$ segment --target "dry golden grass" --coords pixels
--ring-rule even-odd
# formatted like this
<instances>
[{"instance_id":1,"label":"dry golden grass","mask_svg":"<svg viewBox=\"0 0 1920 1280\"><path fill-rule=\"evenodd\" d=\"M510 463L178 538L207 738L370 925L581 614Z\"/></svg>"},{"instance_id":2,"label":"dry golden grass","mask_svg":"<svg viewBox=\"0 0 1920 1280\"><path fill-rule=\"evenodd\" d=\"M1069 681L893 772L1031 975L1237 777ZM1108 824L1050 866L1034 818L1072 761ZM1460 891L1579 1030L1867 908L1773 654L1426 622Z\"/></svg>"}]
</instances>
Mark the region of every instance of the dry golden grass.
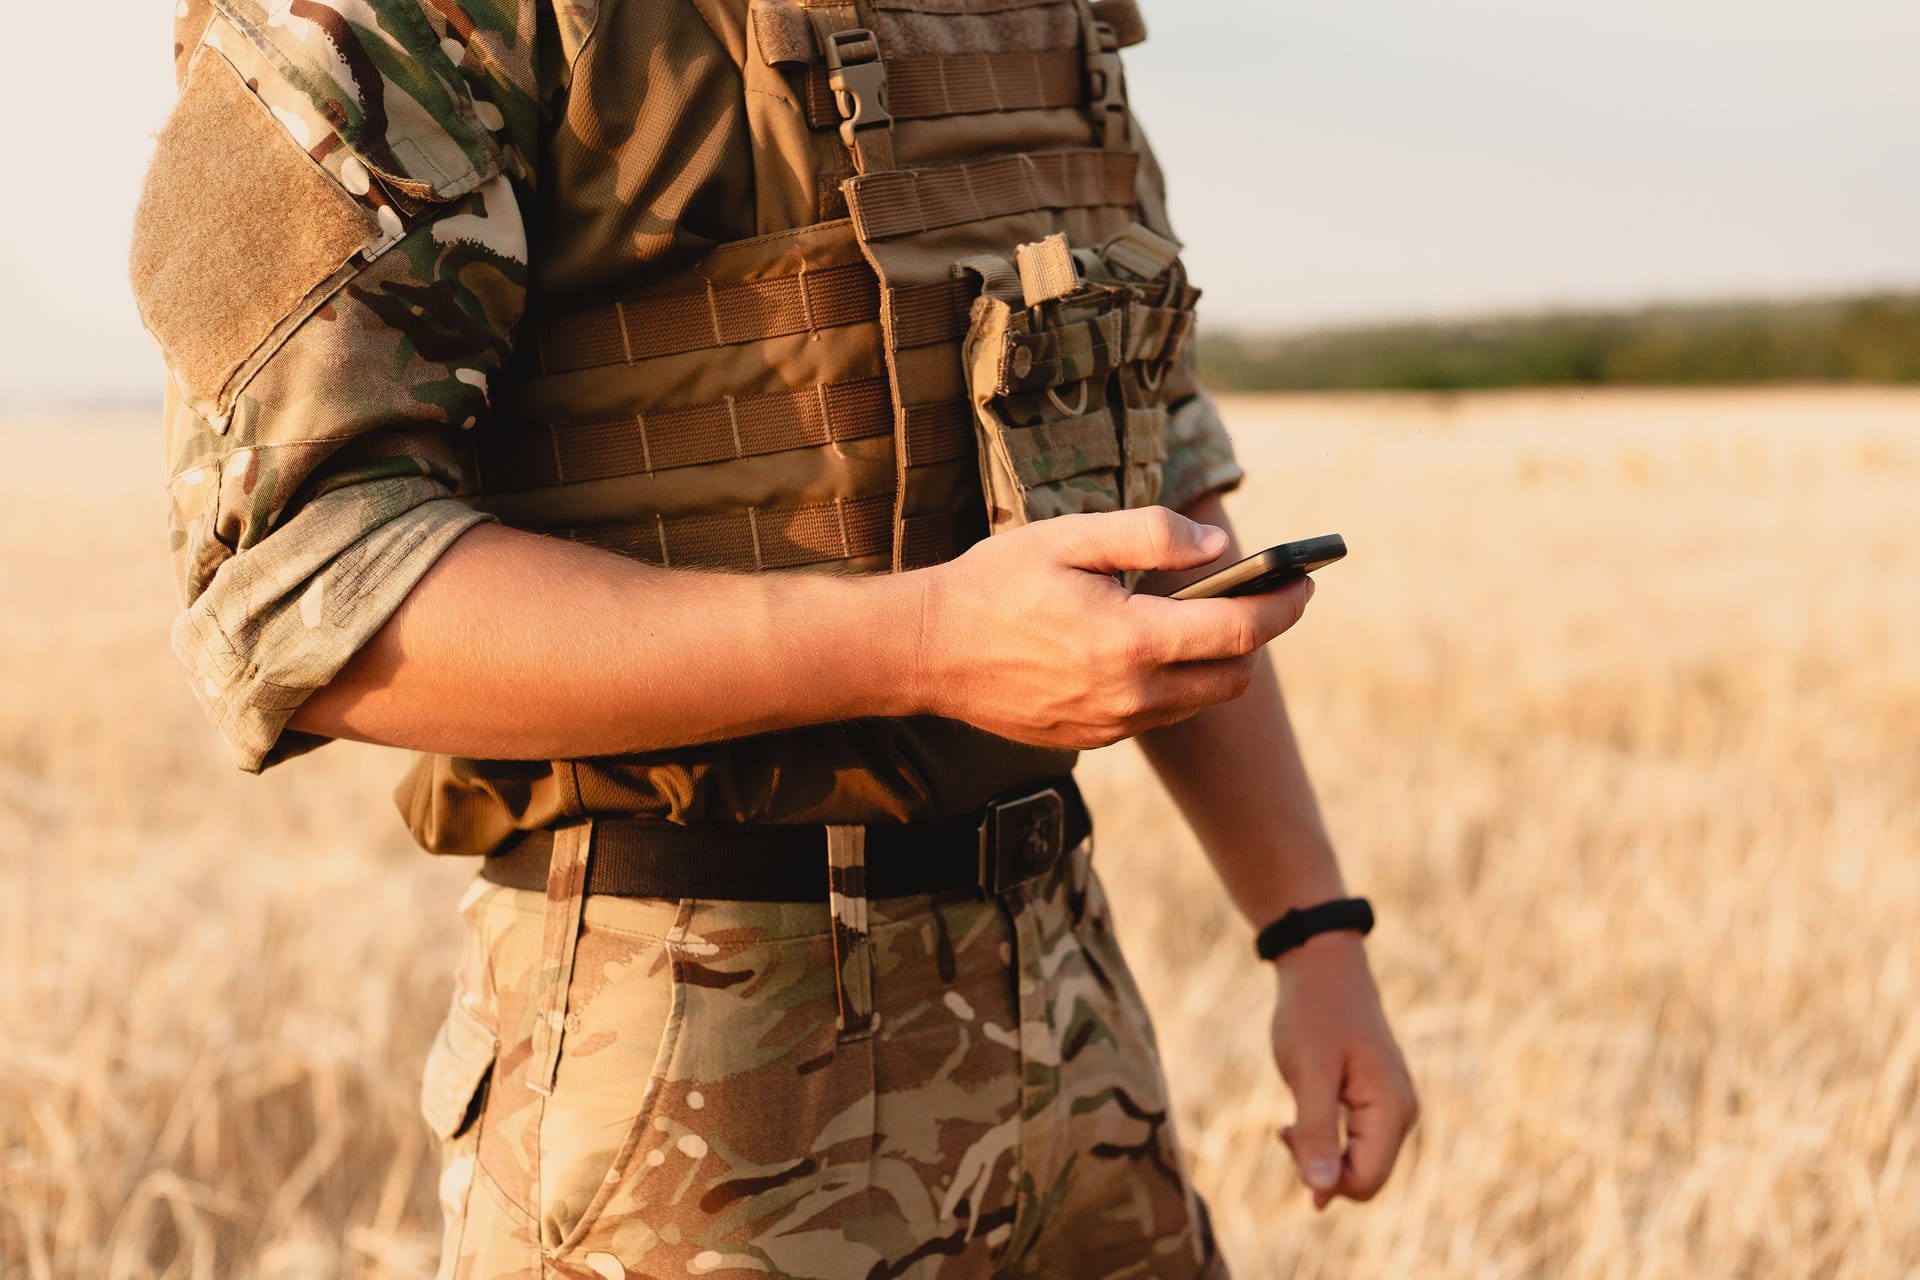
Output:
<instances>
[{"instance_id":1,"label":"dry golden grass","mask_svg":"<svg viewBox=\"0 0 1920 1280\"><path fill-rule=\"evenodd\" d=\"M1278 653L1353 885L1374 896L1384 922L1370 947L1427 1104L1423 1131L1383 1200L1313 1216L1271 1135L1291 1109L1263 1055L1271 982L1131 748L1090 757L1083 772L1101 820L1100 862L1166 1048L1189 1152L1241 1276L1903 1276L1920 1270L1920 1056L1915 925L1920 916L1920 396L1877 391L1252 400L1230 406L1254 480L1236 506L1249 542L1341 530L1354 556L1325 574L1308 622ZM404 1276L430 1267L432 1158L411 1108L418 1062L446 994L457 889L469 870L411 852L385 804L397 759L341 746L254 781L229 770L171 666L156 434L147 422L46 419L1 428L0 598L7 606L0 689L0 1275L30 1277Z\"/></svg>"}]
</instances>

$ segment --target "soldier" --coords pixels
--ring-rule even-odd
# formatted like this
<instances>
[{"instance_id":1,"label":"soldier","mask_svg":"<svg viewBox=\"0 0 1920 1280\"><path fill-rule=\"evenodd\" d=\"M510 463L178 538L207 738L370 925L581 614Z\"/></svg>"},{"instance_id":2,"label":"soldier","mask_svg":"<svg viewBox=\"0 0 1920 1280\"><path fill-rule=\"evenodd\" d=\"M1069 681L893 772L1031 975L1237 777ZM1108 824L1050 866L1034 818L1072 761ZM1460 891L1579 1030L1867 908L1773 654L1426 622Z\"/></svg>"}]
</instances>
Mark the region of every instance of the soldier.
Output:
<instances>
[{"instance_id":1,"label":"soldier","mask_svg":"<svg viewBox=\"0 0 1920 1280\"><path fill-rule=\"evenodd\" d=\"M445 1145L443 1275L1224 1275L1180 1154L1147 1018L1109 927L1072 751L1137 735L1277 969L1274 1049L1299 1111L1285 1137L1318 1204L1375 1193L1414 1118L1413 1094L1359 945L1370 916L1346 895L1262 648L1304 610L1310 584L1254 598L1176 603L1157 596L1236 552L1219 499L1241 476L1190 359L1194 302L1152 158L1127 109L1117 51L1144 36L1133 0L182 0L175 51L182 96L160 139L137 220L131 267L144 319L168 357L171 541L186 602L173 643L241 768L257 770L339 737L422 751L397 801L429 851L486 856L466 904L467 954L423 1083L423 1112Z\"/></svg>"}]
</instances>

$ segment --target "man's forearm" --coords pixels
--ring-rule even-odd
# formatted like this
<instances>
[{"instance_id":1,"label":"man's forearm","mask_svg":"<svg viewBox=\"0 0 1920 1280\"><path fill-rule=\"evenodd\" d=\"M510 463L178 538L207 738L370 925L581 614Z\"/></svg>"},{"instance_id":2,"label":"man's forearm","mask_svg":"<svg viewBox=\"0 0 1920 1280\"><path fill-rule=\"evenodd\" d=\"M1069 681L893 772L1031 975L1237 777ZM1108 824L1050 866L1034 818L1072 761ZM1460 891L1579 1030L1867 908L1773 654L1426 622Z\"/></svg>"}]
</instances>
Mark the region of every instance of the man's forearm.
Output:
<instances>
[{"instance_id":1,"label":"man's forearm","mask_svg":"<svg viewBox=\"0 0 1920 1280\"><path fill-rule=\"evenodd\" d=\"M732 575L662 570L617 555L495 525L482 525L461 536L422 579L388 622L328 685L307 699L289 727L311 733L484 758L544 759L621 753L694 743L858 716L909 714L919 586L902 576Z\"/></svg>"},{"instance_id":2,"label":"man's forearm","mask_svg":"<svg viewBox=\"0 0 1920 1280\"><path fill-rule=\"evenodd\" d=\"M1143 751L1195 831L1236 907L1258 927L1291 909L1343 896L1346 889L1296 742L1270 657L1263 652L1249 688L1240 698L1207 708L1187 720L1147 731L1138 738ZM1190 518L1232 530L1217 494L1187 509ZM1203 573L1160 575L1142 583L1142 590L1165 591ZM1244 552L1233 543L1219 563L1230 564Z\"/></svg>"},{"instance_id":3,"label":"man's forearm","mask_svg":"<svg viewBox=\"0 0 1920 1280\"><path fill-rule=\"evenodd\" d=\"M1176 602L1136 597L1114 579L1121 570L1202 567L1218 556L1221 536L1160 508L1044 520L981 542L953 562L904 574L725 575L653 568L613 554L497 526L481 525L460 536L410 591L397 611L290 723L295 730L479 758L555 759L666 748L845 719L931 714L958 719L1016 741L1053 746L1101 746L1238 694L1252 653L1298 619L1306 596L1300 589L1234 600Z\"/></svg>"},{"instance_id":4,"label":"man's forearm","mask_svg":"<svg viewBox=\"0 0 1920 1280\"><path fill-rule=\"evenodd\" d=\"M1271 661L1263 653L1244 695L1139 736L1143 749L1197 834L1234 903L1253 925L1263 927L1290 910L1345 896L1346 890L1292 731ZM1281 955L1272 966L1279 992L1270 1032L1276 1064L1294 1095L1297 1118L1279 1131L1320 1209L1339 1196L1365 1201L1382 1186L1419 1111L1415 1091L1387 1023L1360 936L1348 929L1323 933ZM1217 496L1188 508L1188 516L1231 530ZM1165 591L1198 574L1155 574L1142 588ZM1230 538L1228 557L1241 554Z\"/></svg>"}]
</instances>

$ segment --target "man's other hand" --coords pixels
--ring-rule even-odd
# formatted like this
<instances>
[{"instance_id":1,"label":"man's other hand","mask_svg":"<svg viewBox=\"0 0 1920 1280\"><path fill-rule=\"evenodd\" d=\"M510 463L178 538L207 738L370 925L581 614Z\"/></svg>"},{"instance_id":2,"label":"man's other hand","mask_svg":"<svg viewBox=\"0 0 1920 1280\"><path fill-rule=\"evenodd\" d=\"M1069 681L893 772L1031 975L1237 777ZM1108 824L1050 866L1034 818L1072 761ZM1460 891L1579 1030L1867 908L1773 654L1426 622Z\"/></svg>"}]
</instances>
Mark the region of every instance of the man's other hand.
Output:
<instances>
[{"instance_id":1,"label":"man's other hand","mask_svg":"<svg viewBox=\"0 0 1920 1280\"><path fill-rule=\"evenodd\" d=\"M1359 936L1348 931L1319 935L1275 960L1281 989L1271 1031L1276 1062L1296 1101L1296 1122L1279 1131L1319 1209L1338 1197L1366 1202L1382 1188L1418 1115L1418 1100L1402 1055L1387 1024Z\"/></svg>"}]
</instances>

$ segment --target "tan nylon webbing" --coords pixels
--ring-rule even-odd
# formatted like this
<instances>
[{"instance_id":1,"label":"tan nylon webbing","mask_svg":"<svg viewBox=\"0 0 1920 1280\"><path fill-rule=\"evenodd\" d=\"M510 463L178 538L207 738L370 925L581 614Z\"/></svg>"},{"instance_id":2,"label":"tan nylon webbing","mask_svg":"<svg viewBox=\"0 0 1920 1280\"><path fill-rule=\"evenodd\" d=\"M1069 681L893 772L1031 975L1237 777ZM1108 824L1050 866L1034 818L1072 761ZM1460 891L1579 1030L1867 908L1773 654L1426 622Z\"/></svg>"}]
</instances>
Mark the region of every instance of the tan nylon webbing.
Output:
<instances>
[{"instance_id":1,"label":"tan nylon webbing","mask_svg":"<svg viewBox=\"0 0 1920 1280\"><path fill-rule=\"evenodd\" d=\"M1083 59L1078 48L1054 51L922 56L883 60L886 72L886 107L896 119L918 119L997 111L1078 106L1086 99ZM824 68L811 67L806 78L806 107L810 125L819 128L838 125L841 117Z\"/></svg>"},{"instance_id":2,"label":"tan nylon webbing","mask_svg":"<svg viewBox=\"0 0 1920 1280\"><path fill-rule=\"evenodd\" d=\"M902 568L913 569L946 562L954 558L987 534L984 507L963 511L904 516L901 557Z\"/></svg>"},{"instance_id":3,"label":"tan nylon webbing","mask_svg":"<svg viewBox=\"0 0 1920 1280\"><path fill-rule=\"evenodd\" d=\"M618 418L571 424L518 423L493 429L475 439L469 480L474 492L496 493L639 474L889 435L893 428L893 409L887 378L878 377L665 409ZM964 414L964 405L910 406L908 416L936 417L948 409Z\"/></svg>"},{"instance_id":4,"label":"tan nylon webbing","mask_svg":"<svg viewBox=\"0 0 1920 1280\"><path fill-rule=\"evenodd\" d=\"M916 467L971 457L975 448L971 406L963 401L948 401L930 404L909 406L906 411L905 444L905 466Z\"/></svg>"},{"instance_id":5,"label":"tan nylon webbing","mask_svg":"<svg viewBox=\"0 0 1920 1280\"><path fill-rule=\"evenodd\" d=\"M850 202L860 232L867 240L880 240L1036 210L1134 205L1137 156L1131 151L1079 149L1003 156L962 165L866 174L855 182Z\"/></svg>"},{"instance_id":6,"label":"tan nylon webbing","mask_svg":"<svg viewBox=\"0 0 1920 1280\"><path fill-rule=\"evenodd\" d=\"M608 549L660 566L741 571L790 568L856 558L892 556L893 496L887 494L791 507L768 507L709 515L658 518L639 524L570 529L559 532L571 540ZM953 512L917 518L916 545L927 554L945 552L944 559L958 553L969 526L980 518L973 512Z\"/></svg>"},{"instance_id":7,"label":"tan nylon webbing","mask_svg":"<svg viewBox=\"0 0 1920 1280\"><path fill-rule=\"evenodd\" d=\"M862 262L679 293L634 298L536 319L533 331L541 374L555 374L877 320L879 312L878 287L872 269Z\"/></svg>"},{"instance_id":8,"label":"tan nylon webbing","mask_svg":"<svg viewBox=\"0 0 1920 1280\"><path fill-rule=\"evenodd\" d=\"M888 295L893 322L895 343L899 348L910 349L945 342L959 342L968 328L971 305L979 289L972 278L922 285L891 288Z\"/></svg>"}]
</instances>

